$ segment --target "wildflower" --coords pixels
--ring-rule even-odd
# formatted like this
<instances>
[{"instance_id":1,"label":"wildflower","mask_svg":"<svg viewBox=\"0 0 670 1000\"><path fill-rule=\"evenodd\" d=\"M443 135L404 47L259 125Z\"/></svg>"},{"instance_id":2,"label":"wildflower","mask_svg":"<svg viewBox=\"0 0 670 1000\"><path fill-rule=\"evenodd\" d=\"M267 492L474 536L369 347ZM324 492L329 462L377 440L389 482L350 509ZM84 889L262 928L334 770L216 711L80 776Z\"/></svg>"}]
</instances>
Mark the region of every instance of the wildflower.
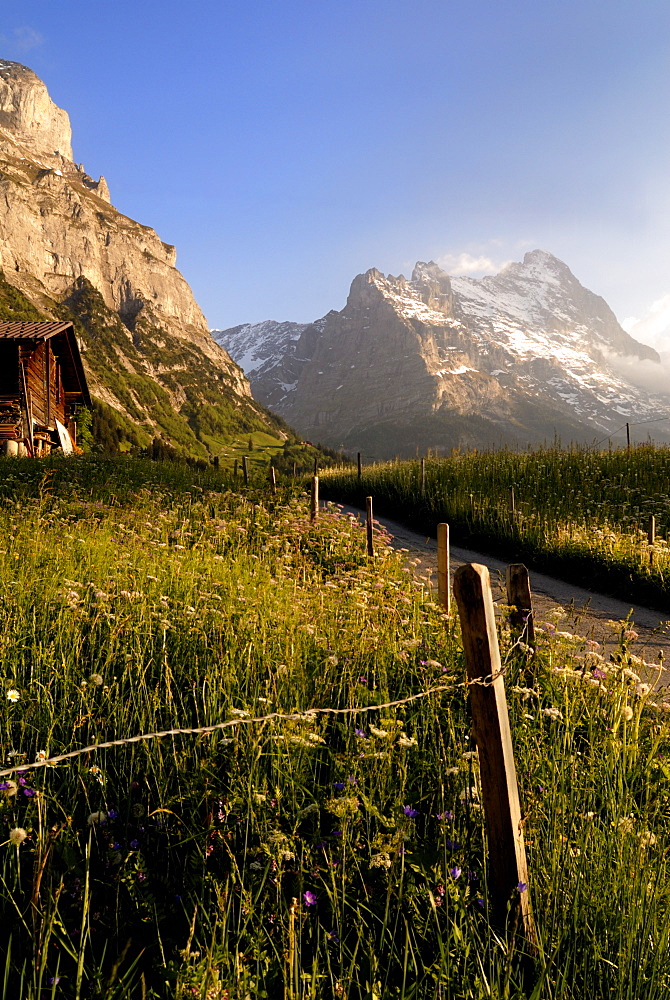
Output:
<instances>
[{"instance_id":1,"label":"wildflower","mask_svg":"<svg viewBox=\"0 0 670 1000\"><path fill-rule=\"evenodd\" d=\"M367 684L368 682L366 677L361 675L358 679L359 683L363 684Z\"/></svg>"},{"instance_id":2,"label":"wildflower","mask_svg":"<svg viewBox=\"0 0 670 1000\"><path fill-rule=\"evenodd\" d=\"M436 818L441 821L452 821L454 818L454 814L452 810L448 810L438 814L437 813Z\"/></svg>"},{"instance_id":3,"label":"wildflower","mask_svg":"<svg viewBox=\"0 0 670 1000\"><path fill-rule=\"evenodd\" d=\"M630 833L632 832L634 824L634 816L626 816L619 819L617 823L617 829L621 834Z\"/></svg>"},{"instance_id":4,"label":"wildflower","mask_svg":"<svg viewBox=\"0 0 670 1000\"><path fill-rule=\"evenodd\" d=\"M47 756L47 754L45 750L39 750L37 753L36 757L36 761L46 760Z\"/></svg>"},{"instance_id":5,"label":"wildflower","mask_svg":"<svg viewBox=\"0 0 670 1000\"><path fill-rule=\"evenodd\" d=\"M461 876L462 872L461 868L457 866L449 869L449 873L455 881Z\"/></svg>"},{"instance_id":6,"label":"wildflower","mask_svg":"<svg viewBox=\"0 0 670 1000\"><path fill-rule=\"evenodd\" d=\"M23 828L16 827L9 832L9 842L17 847L27 839L27 831Z\"/></svg>"},{"instance_id":7,"label":"wildflower","mask_svg":"<svg viewBox=\"0 0 670 1000\"><path fill-rule=\"evenodd\" d=\"M639 697L644 698L650 693L651 689L651 684L647 683L640 682L636 686L635 690Z\"/></svg>"},{"instance_id":8,"label":"wildflower","mask_svg":"<svg viewBox=\"0 0 670 1000\"><path fill-rule=\"evenodd\" d=\"M476 750L472 751L467 751L462 754L462 759L466 760L478 759L478 754Z\"/></svg>"},{"instance_id":9,"label":"wildflower","mask_svg":"<svg viewBox=\"0 0 670 1000\"><path fill-rule=\"evenodd\" d=\"M359 728L355 728L354 732L357 737L366 738L366 734L364 730Z\"/></svg>"},{"instance_id":10,"label":"wildflower","mask_svg":"<svg viewBox=\"0 0 670 1000\"><path fill-rule=\"evenodd\" d=\"M345 786L345 782L334 782L334 786L335 790L339 791L343 790Z\"/></svg>"},{"instance_id":11,"label":"wildflower","mask_svg":"<svg viewBox=\"0 0 670 1000\"><path fill-rule=\"evenodd\" d=\"M403 810L404 814L410 818L415 818L419 815L419 811L415 809L408 805L404 805Z\"/></svg>"},{"instance_id":12,"label":"wildflower","mask_svg":"<svg viewBox=\"0 0 670 1000\"><path fill-rule=\"evenodd\" d=\"M623 633L623 639L630 641L636 641L639 637L639 633L632 629L626 629Z\"/></svg>"},{"instance_id":13,"label":"wildflower","mask_svg":"<svg viewBox=\"0 0 670 1000\"><path fill-rule=\"evenodd\" d=\"M588 639L585 643L586 648L590 651L596 651L601 648L600 643L594 640Z\"/></svg>"},{"instance_id":14,"label":"wildflower","mask_svg":"<svg viewBox=\"0 0 670 1000\"><path fill-rule=\"evenodd\" d=\"M342 797L328 800L325 804L325 808L339 819L351 818L356 815L359 805L359 798L342 796Z\"/></svg>"},{"instance_id":15,"label":"wildflower","mask_svg":"<svg viewBox=\"0 0 670 1000\"><path fill-rule=\"evenodd\" d=\"M96 686L102 686L104 682L104 678L100 674L96 673L92 673L89 678L90 682Z\"/></svg>"},{"instance_id":16,"label":"wildflower","mask_svg":"<svg viewBox=\"0 0 670 1000\"><path fill-rule=\"evenodd\" d=\"M630 721L633 717L633 709L629 705L625 705L622 710L622 716L625 721Z\"/></svg>"},{"instance_id":17,"label":"wildflower","mask_svg":"<svg viewBox=\"0 0 670 1000\"><path fill-rule=\"evenodd\" d=\"M18 787L16 782L10 779L0 783L0 790L4 793L5 797L9 797L17 794Z\"/></svg>"},{"instance_id":18,"label":"wildflower","mask_svg":"<svg viewBox=\"0 0 670 1000\"><path fill-rule=\"evenodd\" d=\"M116 809L110 808L108 811L108 818L111 820L117 819L118 813Z\"/></svg>"},{"instance_id":19,"label":"wildflower","mask_svg":"<svg viewBox=\"0 0 670 1000\"><path fill-rule=\"evenodd\" d=\"M657 840L656 836L652 832L648 831L644 831L638 835L639 839L640 846L643 848L655 845Z\"/></svg>"},{"instance_id":20,"label":"wildflower","mask_svg":"<svg viewBox=\"0 0 670 1000\"><path fill-rule=\"evenodd\" d=\"M229 710L231 715L238 718L247 718L250 716L248 711L235 708L232 708Z\"/></svg>"},{"instance_id":21,"label":"wildflower","mask_svg":"<svg viewBox=\"0 0 670 1000\"><path fill-rule=\"evenodd\" d=\"M460 843L451 839L447 839L445 843L448 850L452 851L456 851L460 849Z\"/></svg>"},{"instance_id":22,"label":"wildflower","mask_svg":"<svg viewBox=\"0 0 670 1000\"><path fill-rule=\"evenodd\" d=\"M7 692L7 698L9 702L14 703L18 702L20 698L20 692L15 689L9 689Z\"/></svg>"},{"instance_id":23,"label":"wildflower","mask_svg":"<svg viewBox=\"0 0 670 1000\"><path fill-rule=\"evenodd\" d=\"M386 738L390 735L388 731L383 729L380 729L370 724L370 732L376 737L380 739Z\"/></svg>"},{"instance_id":24,"label":"wildflower","mask_svg":"<svg viewBox=\"0 0 670 1000\"><path fill-rule=\"evenodd\" d=\"M382 868L388 870L391 866L391 862L390 855L386 852L381 852L371 856L369 864L371 868Z\"/></svg>"},{"instance_id":25,"label":"wildflower","mask_svg":"<svg viewBox=\"0 0 670 1000\"><path fill-rule=\"evenodd\" d=\"M408 736L405 732L401 732L398 741L398 746L405 748L409 748L414 747L418 745L416 738Z\"/></svg>"},{"instance_id":26,"label":"wildflower","mask_svg":"<svg viewBox=\"0 0 670 1000\"><path fill-rule=\"evenodd\" d=\"M459 795L459 800L462 802L477 802L479 798L479 794L477 788L473 786L470 786L463 790Z\"/></svg>"},{"instance_id":27,"label":"wildflower","mask_svg":"<svg viewBox=\"0 0 670 1000\"><path fill-rule=\"evenodd\" d=\"M315 906L317 903L317 898L315 894L308 890L303 893L303 899L306 906Z\"/></svg>"},{"instance_id":28,"label":"wildflower","mask_svg":"<svg viewBox=\"0 0 670 1000\"><path fill-rule=\"evenodd\" d=\"M519 893L524 893L527 889L527 883L520 880L517 884L517 889Z\"/></svg>"},{"instance_id":29,"label":"wildflower","mask_svg":"<svg viewBox=\"0 0 670 1000\"><path fill-rule=\"evenodd\" d=\"M91 813L88 818L88 825L93 826L98 824L103 826L107 820L107 814L103 811L97 811Z\"/></svg>"},{"instance_id":30,"label":"wildflower","mask_svg":"<svg viewBox=\"0 0 670 1000\"><path fill-rule=\"evenodd\" d=\"M562 719L563 717L561 712L558 708L554 707L548 707L542 709L543 714L552 719Z\"/></svg>"},{"instance_id":31,"label":"wildflower","mask_svg":"<svg viewBox=\"0 0 670 1000\"><path fill-rule=\"evenodd\" d=\"M33 788L29 787L23 787L23 794L27 797L32 798L36 796L37 792Z\"/></svg>"},{"instance_id":32,"label":"wildflower","mask_svg":"<svg viewBox=\"0 0 670 1000\"><path fill-rule=\"evenodd\" d=\"M459 774L459 768L454 766L455 767L450 767L445 769L445 774L451 776Z\"/></svg>"},{"instance_id":33,"label":"wildflower","mask_svg":"<svg viewBox=\"0 0 670 1000\"><path fill-rule=\"evenodd\" d=\"M599 680L605 679L607 675L605 671L597 667L593 670L592 675L593 677Z\"/></svg>"},{"instance_id":34,"label":"wildflower","mask_svg":"<svg viewBox=\"0 0 670 1000\"><path fill-rule=\"evenodd\" d=\"M337 656L336 655L332 655L328 657L326 661L328 665L335 666L339 665L339 660Z\"/></svg>"}]
</instances>

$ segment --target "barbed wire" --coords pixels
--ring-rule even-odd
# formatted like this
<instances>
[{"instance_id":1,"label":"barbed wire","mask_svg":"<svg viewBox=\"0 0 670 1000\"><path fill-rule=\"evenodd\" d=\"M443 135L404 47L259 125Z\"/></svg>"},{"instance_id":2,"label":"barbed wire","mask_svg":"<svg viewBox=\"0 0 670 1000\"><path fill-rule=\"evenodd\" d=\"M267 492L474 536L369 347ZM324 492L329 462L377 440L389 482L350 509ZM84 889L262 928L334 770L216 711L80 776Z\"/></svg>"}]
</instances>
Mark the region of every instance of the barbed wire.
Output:
<instances>
[{"instance_id":1,"label":"barbed wire","mask_svg":"<svg viewBox=\"0 0 670 1000\"><path fill-rule=\"evenodd\" d=\"M148 733L138 734L133 736L91 745L56 756L37 760L30 763L20 763L0 771L0 779L18 772L51 766L90 753L100 750L117 748L124 745L179 735L204 735L240 725L262 724L274 720L293 722L312 721L316 716L325 714L340 715L352 715L384 710L401 706L443 691L447 691L459 686L468 687L473 685L490 686L507 671L507 661L497 672L460 682L453 679L448 682L444 681L414 694L380 704L339 708L329 707L312 708L301 712L287 713L273 712L263 716L249 717L238 717L203 727L181 727Z\"/></svg>"}]
</instances>

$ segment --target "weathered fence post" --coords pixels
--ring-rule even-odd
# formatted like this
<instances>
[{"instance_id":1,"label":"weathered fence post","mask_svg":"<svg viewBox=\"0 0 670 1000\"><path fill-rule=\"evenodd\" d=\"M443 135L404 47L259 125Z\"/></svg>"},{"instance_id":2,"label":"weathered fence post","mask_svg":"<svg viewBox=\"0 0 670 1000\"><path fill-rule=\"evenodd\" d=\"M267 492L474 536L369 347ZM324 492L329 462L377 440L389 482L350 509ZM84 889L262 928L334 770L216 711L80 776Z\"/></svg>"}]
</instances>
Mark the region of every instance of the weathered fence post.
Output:
<instances>
[{"instance_id":1,"label":"weathered fence post","mask_svg":"<svg viewBox=\"0 0 670 1000\"><path fill-rule=\"evenodd\" d=\"M248 459L247 456L243 456L242 460L243 476L245 485L248 485L249 481Z\"/></svg>"},{"instance_id":2,"label":"weathered fence post","mask_svg":"<svg viewBox=\"0 0 670 1000\"><path fill-rule=\"evenodd\" d=\"M369 558L374 558L373 535L373 510L372 497L366 497L366 524L367 546L367 554Z\"/></svg>"},{"instance_id":3,"label":"weathered fence post","mask_svg":"<svg viewBox=\"0 0 670 1000\"><path fill-rule=\"evenodd\" d=\"M421 478L420 487L421 497L425 497L426 481L426 462L425 458L421 458L421 472L420 474Z\"/></svg>"},{"instance_id":4,"label":"weathered fence post","mask_svg":"<svg viewBox=\"0 0 670 1000\"><path fill-rule=\"evenodd\" d=\"M479 751L482 796L488 842L491 918L502 929L516 926L532 946L536 941L529 901L527 868L516 774L488 567L477 564L466 564L457 570L454 581L454 592L459 611L467 670L473 725L473 735Z\"/></svg>"},{"instance_id":5,"label":"weathered fence post","mask_svg":"<svg viewBox=\"0 0 670 1000\"><path fill-rule=\"evenodd\" d=\"M270 465L270 478L271 490L273 494L276 494L276 473L274 465Z\"/></svg>"},{"instance_id":6,"label":"weathered fence post","mask_svg":"<svg viewBox=\"0 0 670 1000\"><path fill-rule=\"evenodd\" d=\"M511 609L509 618L513 629L522 634L528 646L535 647L535 637L531 590L528 570L524 564L511 564L506 567L506 580L507 602Z\"/></svg>"},{"instance_id":7,"label":"weathered fence post","mask_svg":"<svg viewBox=\"0 0 670 1000\"><path fill-rule=\"evenodd\" d=\"M360 451L357 454L357 471L358 481L360 482L362 478L362 457Z\"/></svg>"},{"instance_id":8,"label":"weathered fence post","mask_svg":"<svg viewBox=\"0 0 670 1000\"><path fill-rule=\"evenodd\" d=\"M319 480L318 476L313 476L311 486L311 496L310 519L313 521L317 519L319 506Z\"/></svg>"},{"instance_id":9,"label":"weathered fence post","mask_svg":"<svg viewBox=\"0 0 670 1000\"><path fill-rule=\"evenodd\" d=\"M438 602L440 606L445 608L446 612L450 614L450 563L449 540L449 525L446 523L440 523L437 527L438 567Z\"/></svg>"},{"instance_id":10,"label":"weathered fence post","mask_svg":"<svg viewBox=\"0 0 670 1000\"><path fill-rule=\"evenodd\" d=\"M314 457L314 464L313 475L316 476L318 475L318 457Z\"/></svg>"},{"instance_id":11,"label":"weathered fence post","mask_svg":"<svg viewBox=\"0 0 670 1000\"><path fill-rule=\"evenodd\" d=\"M508 498L509 511L511 514L515 514L515 494L514 487L512 484L509 488L509 500Z\"/></svg>"},{"instance_id":12,"label":"weathered fence post","mask_svg":"<svg viewBox=\"0 0 670 1000\"><path fill-rule=\"evenodd\" d=\"M297 464L295 460L293 463L292 477L294 481L296 479L297 469Z\"/></svg>"}]
</instances>

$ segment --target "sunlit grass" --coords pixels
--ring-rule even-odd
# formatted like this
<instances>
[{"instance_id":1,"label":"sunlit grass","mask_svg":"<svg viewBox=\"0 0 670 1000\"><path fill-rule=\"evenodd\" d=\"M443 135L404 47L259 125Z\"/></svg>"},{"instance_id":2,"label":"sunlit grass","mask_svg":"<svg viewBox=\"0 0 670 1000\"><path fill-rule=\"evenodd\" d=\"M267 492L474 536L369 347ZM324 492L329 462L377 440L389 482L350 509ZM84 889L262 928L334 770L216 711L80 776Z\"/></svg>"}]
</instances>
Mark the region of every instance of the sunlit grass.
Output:
<instances>
[{"instance_id":1,"label":"sunlit grass","mask_svg":"<svg viewBox=\"0 0 670 1000\"><path fill-rule=\"evenodd\" d=\"M374 564L367 561L362 527L333 507L311 524L306 496L281 489L272 497L263 483L238 493L222 473L152 463L94 459L45 465L27 460L0 464L0 592L4 614L0 643L0 735L3 768L21 765L22 771L0 780L2 937L7 946L3 998L297 998L665 997L669 975L667 856L670 845L670 715L637 675L625 633L618 661L604 663L594 643L541 624L535 661L501 634L530 868L529 887L542 948L530 971L488 925L485 854L476 752L471 745L458 622L441 613L427 587L413 578L379 532ZM180 736L92 752L49 768L30 767L39 758L158 729L212 725L235 718L240 725L211 734ZM392 709L249 723L246 718L328 707L356 709L407 697L437 684L445 690Z\"/></svg>"},{"instance_id":2,"label":"sunlit grass","mask_svg":"<svg viewBox=\"0 0 670 1000\"><path fill-rule=\"evenodd\" d=\"M532 559L535 566L579 582L587 576L589 585L637 602L648 601L663 610L667 605L670 564L670 448L639 447L630 452L550 449L521 453L507 451L457 454L447 459L428 459L425 463L425 485L422 492L420 461L365 466L360 483L355 468L324 471L322 490L342 501L362 503L365 495L373 495L378 512L402 518L422 530L433 532L438 521L448 521L452 527L452 544L494 546L511 560ZM648 544L649 515L656 517L655 544ZM514 512L510 508L510 488L514 489Z\"/></svg>"}]
</instances>

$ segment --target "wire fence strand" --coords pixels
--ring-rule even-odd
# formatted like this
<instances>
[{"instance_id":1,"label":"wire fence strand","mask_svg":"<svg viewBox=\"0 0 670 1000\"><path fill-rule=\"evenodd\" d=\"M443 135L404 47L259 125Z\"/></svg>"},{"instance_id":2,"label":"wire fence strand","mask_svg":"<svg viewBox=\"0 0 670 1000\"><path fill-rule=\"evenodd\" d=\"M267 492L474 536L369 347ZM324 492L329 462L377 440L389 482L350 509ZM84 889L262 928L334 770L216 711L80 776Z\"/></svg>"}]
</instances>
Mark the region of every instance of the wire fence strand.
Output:
<instances>
[{"instance_id":1,"label":"wire fence strand","mask_svg":"<svg viewBox=\"0 0 670 1000\"><path fill-rule=\"evenodd\" d=\"M292 713L273 712L263 716L247 717L237 717L204 727L179 727L171 729L146 733L94 744L56 756L37 760L30 763L19 763L11 767L0 770L0 779L16 773L55 765L95 751L117 748L124 745L179 735L204 735L240 725L262 724L275 720L292 722L313 720L317 715L354 715L395 708L460 686L465 687L476 684L489 686L505 673L506 664L502 669L495 674L491 674L459 682L454 679L447 680L416 693L392 701L376 704L338 708L330 707L320 707Z\"/></svg>"}]
</instances>

